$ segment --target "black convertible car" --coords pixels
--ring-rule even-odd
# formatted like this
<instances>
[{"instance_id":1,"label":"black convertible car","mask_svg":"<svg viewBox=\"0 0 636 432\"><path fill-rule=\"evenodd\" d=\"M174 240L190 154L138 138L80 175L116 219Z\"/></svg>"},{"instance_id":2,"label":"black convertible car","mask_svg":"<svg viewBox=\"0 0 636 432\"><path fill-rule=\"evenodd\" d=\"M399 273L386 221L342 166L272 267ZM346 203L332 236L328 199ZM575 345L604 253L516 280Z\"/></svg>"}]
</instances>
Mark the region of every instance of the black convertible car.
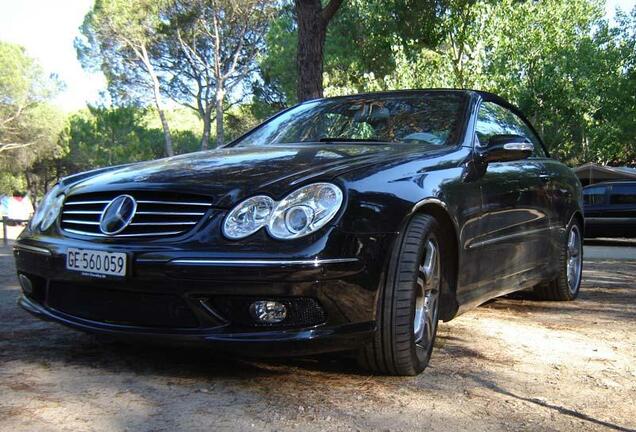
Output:
<instances>
[{"instance_id":1,"label":"black convertible car","mask_svg":"<svg viewBox=\"0 0 636 432\"><path fill-rule=\"evenodd\" d=\"M148 162L97 170L64 178L48 194L15 245L15 257L23 294L18 303L31 314L85 331L132 338L207 343L219 350L258 355L293 355L345 350L356 352L363 366L377 373L409 375L422 371L429 361L439 319L447 320L492 298L518 290L533 289L546 300L572 300L578 295L582 265L582 194L580 182L568 168L550 157L535 131L519 110L495 95L476 91L422 90L348 96L309 101L286 110L223 148Z\"/></svg>"}]
</instances>

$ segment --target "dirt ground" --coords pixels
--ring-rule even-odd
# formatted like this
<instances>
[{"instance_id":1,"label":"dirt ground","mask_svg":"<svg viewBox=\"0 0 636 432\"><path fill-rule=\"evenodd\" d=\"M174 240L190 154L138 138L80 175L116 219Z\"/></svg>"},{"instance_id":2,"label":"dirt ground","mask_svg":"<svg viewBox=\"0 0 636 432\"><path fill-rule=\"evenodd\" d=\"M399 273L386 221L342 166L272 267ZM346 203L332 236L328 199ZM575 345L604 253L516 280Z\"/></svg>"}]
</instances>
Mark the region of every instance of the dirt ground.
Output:
<instances>
[{"instance_id":1,"label":"dirt ground","mask_svg":"<svg viewBox=\"0 0 636 432\"><path fill-rule=\"evenodd\" d=\"M90 336L32 318L15 305L19 294L10 248L0 246L0 431L173 431L177 430L288 431L416 431L424 430L465 431L541 431L636 430L636 261L587 260L581 298L571 303L540 302L522 298L501 298L440 326L439 338L429 368L417 378L372 377L357 369L353 361L335 356L267 362L219 358L208 350L187 350L180 348L133 346L100 342Z\"/></svg>"}]
</instances>

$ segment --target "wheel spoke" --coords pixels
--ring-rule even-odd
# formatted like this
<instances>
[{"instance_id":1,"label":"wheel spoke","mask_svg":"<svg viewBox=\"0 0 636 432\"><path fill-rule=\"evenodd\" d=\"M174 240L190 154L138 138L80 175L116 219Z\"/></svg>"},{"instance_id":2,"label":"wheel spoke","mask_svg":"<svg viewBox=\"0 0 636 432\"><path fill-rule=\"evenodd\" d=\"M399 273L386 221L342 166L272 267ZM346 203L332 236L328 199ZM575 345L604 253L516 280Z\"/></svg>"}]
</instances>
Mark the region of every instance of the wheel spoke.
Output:
<instances>
[{"instance_id":1,"label":"wheel spoke","mask_svg":"<svg viewBox=\"0 0 636 432\"><path fill-rule=\"evenodd\" d=\"M567 246L567 250L566 273L568 286L571 292L573 292L577 289L580 278L582 262L581 251L581 241L580 232L577 226L573 225L568 235Z\"/></svg>"},{"instance_id":2,"label":"wheel spoke","mask_svg":"<svg viewBox=\"0 0 636 432\"><path fill-rule=\"evenodd\" d=\"M426 280L427 285L429 285L434 268L436 263L437 257L437 252L434 244L429 241L426 247L426 253L424 266L424 273Z\"/></svg>"},{"instance_id":3,"label":"wheel spoke","mask_svg":"<svg viewBox=\"0 0 636 432\"><path fill-rule=\"evenodd\" d=\"M434 324L437 314L439 290L440 274L439 252L436 244L433 240L429 240L424 249L424 254L423 261L419 269L419 274L417 280L417 286L416 301L414 319L414 329L415 343L423 347L427 348L433 338Z\"/></svg>"},{"instance_id":4,"label":"wheel spoke","mask_svg":"<svg viewBox=\"0 0 636 432\"><path fill-rule=\"evenodd\" d=\"M426 326L427 337L426 341L427 343L431 341L433 336L432 331L433 333L432 319L432 315L430 312L428 315L427 313Z\"/></svg>"}]
</instances>

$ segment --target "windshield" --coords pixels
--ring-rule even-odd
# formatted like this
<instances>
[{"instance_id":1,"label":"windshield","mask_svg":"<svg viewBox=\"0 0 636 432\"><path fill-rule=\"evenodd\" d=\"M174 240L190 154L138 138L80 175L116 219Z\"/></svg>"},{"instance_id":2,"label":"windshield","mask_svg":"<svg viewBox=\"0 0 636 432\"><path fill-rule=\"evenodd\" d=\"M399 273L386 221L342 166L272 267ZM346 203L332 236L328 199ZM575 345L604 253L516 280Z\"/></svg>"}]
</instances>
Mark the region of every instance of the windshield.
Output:
<instances>
[{"instance_id":1,"label":"windshield","mask_svg":"<svg viewBox=\"0 0 636 432\"><path fill-rule=\"evenodd\" d=\"M436 147L455 146L466 99L465 95L441 92L437 93L415 93L411 95L369 95L313 101L294 107L269 121L236 142L236 146L256 146L277 144L333 142L338 144L351 142L409 144L419 144Z\"/></svg>"}]
</instances>

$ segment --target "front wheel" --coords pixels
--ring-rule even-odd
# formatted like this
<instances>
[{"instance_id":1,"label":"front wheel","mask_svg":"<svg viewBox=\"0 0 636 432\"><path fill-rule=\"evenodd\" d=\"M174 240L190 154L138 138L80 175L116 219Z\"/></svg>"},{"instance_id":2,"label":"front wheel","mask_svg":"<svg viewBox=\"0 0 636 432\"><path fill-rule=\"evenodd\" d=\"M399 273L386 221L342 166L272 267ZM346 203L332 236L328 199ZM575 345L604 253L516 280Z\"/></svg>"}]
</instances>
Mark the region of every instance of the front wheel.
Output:
<instances>
[{"instance_id":1,"label":"front wheel","mask_svg":"<svg viewBox=\"0 0 636 432\"><path fill-rule=\"evenodd\" d=\"M582 276L583 254L583 231L579 222L574 218L568 226L559 257L559 274L557 278L550 282L537 288L536 292L543 300L564 301L570 301L576 299L579 293Z\"/></svg>"},{"instance_id":2,"label":"front wheel","mask_svg":"<svg viewBox=\"0 0 636 432\"><path fill-rule=\"evenodd\" d=\"M441 287L444 280L444 258L442 246L439 240L442 238L437 221L430 215L419 214L414 216L397 242L378 303L377 320L378 328L373 341L358 354L361 366L375 373L395 375L416 375L426 367L430 358L437 330Z\"/></svg>"}]
</instances>

